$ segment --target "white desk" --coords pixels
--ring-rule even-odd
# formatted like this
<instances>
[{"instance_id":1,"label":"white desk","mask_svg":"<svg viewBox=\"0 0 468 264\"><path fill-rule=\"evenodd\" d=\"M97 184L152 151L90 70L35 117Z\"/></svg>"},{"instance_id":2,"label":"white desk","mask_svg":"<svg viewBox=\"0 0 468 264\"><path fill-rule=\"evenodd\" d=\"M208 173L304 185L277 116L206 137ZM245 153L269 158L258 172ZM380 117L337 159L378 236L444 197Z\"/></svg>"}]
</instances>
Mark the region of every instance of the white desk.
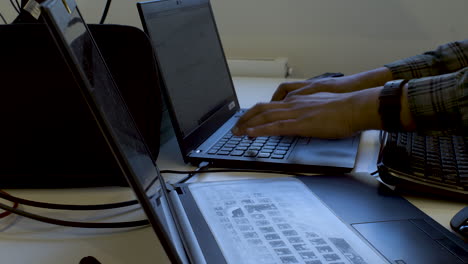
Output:
<instances>
[{"instance_id":1,"label":"white desk","mask_svg":"<svg viewBox=\"0 0 468 264\"><path fill-rule=\"evenodd\" d=\"M25 218L11 216L0 220L0 263L18 264L35 263L78 264L81 258L90 255L95 256L102 264L153 263L169 263L163 252L158 240L152 229L148 227L128 230L111 230L83 229L60 227L36 222ZM55 190L10 190L11 193L28 199L50 202L91 204L121 201L133 198L133 193L127 188L110 187L102 188ZM275 88L283 79L251 78L235 78L236 90L242 107L249 107L259 101L268 101ZM104 219L108 221L136 220L144 217L143 212L138 210L120 212L115 210L83 213L78 213L59 211L52 211L23 207L29 211L39 213L50 217L81 221L91 221L97 219ZM466 205L462 203L413 197L406 197L414 204L449 229L449 221L454 214ZM369 131L363 133L355 172L367 172L375 170L376 153L377 149L377 131ZM161 169L187 169L194 168L183 163L174 138L163 146L157 163ZM195 180L200 181L206 181L260 177L274 177L267 174L239 174L220 173L199 175Z\"/></svg>"}]
</instances>

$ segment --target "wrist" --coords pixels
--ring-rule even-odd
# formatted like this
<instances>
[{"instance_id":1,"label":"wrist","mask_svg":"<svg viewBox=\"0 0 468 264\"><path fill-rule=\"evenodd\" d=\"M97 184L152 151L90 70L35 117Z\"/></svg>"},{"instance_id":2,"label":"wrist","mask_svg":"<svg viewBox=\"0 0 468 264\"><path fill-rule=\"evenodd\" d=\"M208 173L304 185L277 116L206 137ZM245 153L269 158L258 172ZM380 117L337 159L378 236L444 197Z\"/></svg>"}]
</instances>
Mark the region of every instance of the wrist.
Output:
<instances>
[{"instance_id":1,"label":"wrist","mask_svg":"<svg viewBox=\"0 0 468 264\"><path fill-rule=\"evenodd\" d=\"M367 89L358 91L352 93L351 99L352 110L351 108L353 129L356 132L367 130L382 130L382 124L378 110L379 106L379 96L383 87L375 87Z\"/></svg>"},{"instance_id":2,"label":"wrist","mask_svg":"<svg viewBox=\"0 0 468 264\"><path fill-rule=\"evenodd\" d=\"M355 132L374 129L377 130L382 130L383 126L379 112L379 97L384 86L378 87L352 92L350 97L352 109L351 109L353 129ZM408 84L405 84L402 89L400 119L402 129L406 131L414 131L416 127L409 107L408 96Z\"/></svg>"}]
</instances>

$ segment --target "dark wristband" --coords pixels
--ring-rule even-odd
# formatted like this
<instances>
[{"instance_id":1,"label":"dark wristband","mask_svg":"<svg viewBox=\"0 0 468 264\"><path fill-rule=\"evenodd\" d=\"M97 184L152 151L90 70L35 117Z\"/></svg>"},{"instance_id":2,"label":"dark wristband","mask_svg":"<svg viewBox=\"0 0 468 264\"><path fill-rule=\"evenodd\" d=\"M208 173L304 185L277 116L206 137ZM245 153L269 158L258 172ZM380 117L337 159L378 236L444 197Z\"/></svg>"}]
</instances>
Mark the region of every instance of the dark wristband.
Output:
<instances>
[{"instance_id":1,"label":"dark wristband","mask_svg":"<svg viewBox=\"0 0 468 264\"><path fill-rule=\"evenodd\" d=\"M379 114L381 118L383 129L390 132L401 131L402 129L400 118L402 89L408 81L406 80L393 80L395 81L390 81L385 84L379 96Z\"/></svg>"}]
</instances>

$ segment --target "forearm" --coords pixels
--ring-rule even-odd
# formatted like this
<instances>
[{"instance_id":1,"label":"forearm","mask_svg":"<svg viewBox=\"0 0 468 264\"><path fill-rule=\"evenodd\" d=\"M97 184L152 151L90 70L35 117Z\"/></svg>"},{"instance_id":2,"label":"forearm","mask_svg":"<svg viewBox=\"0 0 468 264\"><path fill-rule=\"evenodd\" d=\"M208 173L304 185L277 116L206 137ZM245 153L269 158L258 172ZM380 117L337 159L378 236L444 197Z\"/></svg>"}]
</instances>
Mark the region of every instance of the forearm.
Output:
<instances>
[{"instance_id":1,"label":"forearm","mask_svg":"<svg viewBox=\"0 0 468 264\"><path fill-rule=\"evenodd\" d=\"M354 92L371 88L383 86L387 82L393 80L392 72L388 68L384 67L378 68L338 78L334 78L329 81L334 81L334 88L329 90L330 92L341 93Z\"/></svg>"},{"instance_id":2,"label":"forearm","mask_svg":"<svg viewBox=\"0 0 468 264\"><path fill-rule=\"evenodd\" d=\"M348 92L357 91L370 88L382 86L387 82L393 80L393 77L391 72L388 68L384 67L380 67L375 69L351 75L348 76L349 80L349 87L347 87Z\"/></svg>"}]
</instances>

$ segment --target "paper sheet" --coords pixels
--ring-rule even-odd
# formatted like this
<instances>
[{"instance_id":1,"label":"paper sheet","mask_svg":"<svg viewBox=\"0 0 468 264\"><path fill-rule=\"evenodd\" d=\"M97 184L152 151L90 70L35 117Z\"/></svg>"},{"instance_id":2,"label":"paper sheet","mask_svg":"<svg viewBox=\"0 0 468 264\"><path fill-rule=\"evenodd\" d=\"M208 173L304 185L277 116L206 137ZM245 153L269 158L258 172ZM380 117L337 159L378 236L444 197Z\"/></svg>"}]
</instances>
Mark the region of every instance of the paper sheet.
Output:
<instances>
[{"instance_id":1,"label":"paper sheet","mask_svg":"<svg viewBox=\"0 0 468 264\"><path fill-rule=\"evenodd\" d=\"M292 178L277 178L273 179L195 183L190 185L190 189L201 211L221 249L228 263L282 263L333 264L369 264L388 263L364 242L345 224L316 196L299 180Z\"/></svg>"}]
</instances>

